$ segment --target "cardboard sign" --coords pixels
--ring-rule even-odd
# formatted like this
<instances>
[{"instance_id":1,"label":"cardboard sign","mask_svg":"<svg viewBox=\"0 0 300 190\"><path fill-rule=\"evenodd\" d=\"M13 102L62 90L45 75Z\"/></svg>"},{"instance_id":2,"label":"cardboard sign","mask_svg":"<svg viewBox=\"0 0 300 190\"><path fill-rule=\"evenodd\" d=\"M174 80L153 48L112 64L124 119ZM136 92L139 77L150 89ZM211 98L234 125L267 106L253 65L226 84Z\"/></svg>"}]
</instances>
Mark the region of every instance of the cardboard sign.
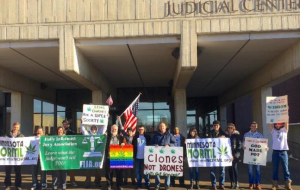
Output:
<instances>
[{"instance_id":1,"label":"cardboard sign","mask_svg":"<svg viewBox=\"0 0 300 190\"><path fill-rule=\"evenodd\" d=\"M251 138L247 137L245 138L245 142L244 146L247 148L244 151L244 158L243 163L247 164L256 165L261 165L266 166L267 158L267 153L266 149L268 146L268 139L260 138Z\"/></svg>"},{"instance_id":2,"label":"cardboard sign","mask_svg":"<svg viewBox=\"0 0 300 190\"><path fill-rule=\"evenodd\" d=\"M183 148L181 147L163 147L147 146L145 147L144 158L144 174L164 176L183 176L183 160L184 162L183 153Z\"/></svg>"},{"instance_id":3,"label":"cardboard sign","mask_svg":"<svg viewBox=\"0 0 300 190\"><path fill-rule=\"evenodd\" d=\"M231 162L232 155L230 139L228 138L208 138L202 139L187 139L186 142L187 158L189 166L190 167L205 167L226 166L232 166L232 160Z\"/></svg>"},{"instance_id":4,"label":"cardboard sign","mask_svg":"<svg viewBox=\"0 0 300 190\"><path fill-rule=\"evenodd\" d=\"M108 120L109 106L103 105L93 105L85 104L83 105L82 124L87 125L105 125L105 127L108 123Z\"/></svg>"},{"instance_id":5,"label":"cardboard sign","mask_svg":"<svg viewBox=\"0 0 300 190\"><path fill-rule=\"evenodd\" d=\"M122 147L119 145L110 145L110 151L109 149L110 159L110 168L113 169L120 169L129 168L133 168L133 146L131 145L125 145Z\"/></svg>"},{"instance_id":6,"label":"cardboard sign","mask_svg":"<svg viewBox=\"0 0 300 190\"><path fill-rule=\"evenodd\" d=\"M266 111L267 123L280 123L287 122L289 121L288 108L288 99L287 94L286 96L272 97L267 97L266 100Z\"/></svg>"},{"instance_id":7,"label":"cardboard sign","mask_svg":"<svg viewBox=\"0 0 300 190\"><path fill-rule=\"evenodd\" d=\"M0 165L36 165L38 160L39 148L39 139L35 137L10 138L6 137L0 137Z\"/></svg>"}]
</instances>

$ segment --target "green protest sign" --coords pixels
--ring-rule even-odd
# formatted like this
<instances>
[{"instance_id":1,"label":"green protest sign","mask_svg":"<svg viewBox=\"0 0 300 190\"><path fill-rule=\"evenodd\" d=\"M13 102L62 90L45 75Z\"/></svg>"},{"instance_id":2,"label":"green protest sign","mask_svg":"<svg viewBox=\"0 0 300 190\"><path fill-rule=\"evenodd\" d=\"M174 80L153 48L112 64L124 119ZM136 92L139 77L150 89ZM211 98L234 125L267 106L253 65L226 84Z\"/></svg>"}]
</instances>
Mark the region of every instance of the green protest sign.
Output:
<instances>
[{"instance_id":1,"label":"green protest sign","mask_svg":"<svg viewBox=\"0 0 300 190\"><path fill-rule=\"evenodd\" d=\"M71 135L66 136L44 136L40 138L40 148L41 164L42 170L58 170L81 169L91 169L102 168L105 149L107 139L106 135L89 135L83 136Z\"/></svg>"}]
</instances>

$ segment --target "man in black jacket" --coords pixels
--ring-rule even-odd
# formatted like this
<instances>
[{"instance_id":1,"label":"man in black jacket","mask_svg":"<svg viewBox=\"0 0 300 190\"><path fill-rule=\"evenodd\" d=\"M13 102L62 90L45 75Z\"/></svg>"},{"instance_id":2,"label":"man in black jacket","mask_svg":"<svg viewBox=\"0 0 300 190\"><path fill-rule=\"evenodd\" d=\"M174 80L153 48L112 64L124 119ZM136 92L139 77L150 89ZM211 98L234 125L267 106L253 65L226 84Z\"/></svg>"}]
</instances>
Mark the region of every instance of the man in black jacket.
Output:
<instances>
[{"instance_id":1,"label":"man in black jacket","mask_svg":"<svg viewBox=\"0 0 300 190\"><path fill-rule=\"evenodd\" d=\"M211 130L208 136L208 138L223 138L228 137L228 135L220 129L220 122L216 120L216 121L213 122L213 130ZM224 187L225 181L225 167L219 167L220 171L220 179L219 183L220 189L225 189L225 185ZM214 190L217 190L216 183L216 167L211 167L210 175L211 179L211 183Z\"/></svg>"},{"instance_id":2,"label":"man in black jacket","mask_svg":"<svg viewBox=\"0 0 300 190\"><path fill-rule=\"evenodd\" d=\"M134 136L132 141L134 156L133 158L135 159L135 167L137 182L138 189L141 189L142 187L142 173L144 165L144 152L145 146L149 145L151 137L149 135L145 134L145 129L143 125L142 125L138 127L138 133ZM150 184L149 175L144 175L145 182L145 186L148 190L150 188Z\"/></svg>"},{"instance_id":3,"label":"man in black jacket","mask_svg":"<svg viewBox=\"0 0 300 190\"><path fill-rule=\"evenodd\" d=\"M110 190L113 184L112 177L113 179L113 174L114 170L116 174L116 179L117 189L119 190L123 190L123 186L122 188L123 182L123 170L121 169L110 169L110 145L117 145L124 146L126 143L126 139L122 136L118 135L118 126L116 125L112 125L111 127L111 131L108 135L107 140L105 152L106 159L105 160L105 172L107 183L107 189Z\"/></svg>"},{"instance_id":4,"label":"man in black jacket","mask_svg":"<svg viewBox=\"0 0 300 190\"><path fill-rule=\"evenodd\" d=\"M22 181L21 174L21 167L20 165L16 165L12 166L11 165L7 165L6 167L5 165L5 180L4 182L6 187L5 190L10 190L11 188L11 173L12 167L14 167L15 175L15 184L16 190L21 190L21 185ZM24 135L20 133L20 123L17 122L13 124L13 128L11 132L9 134L5 135L10 138L15 138L24 137Z\"/></svg>"}]
</instances>

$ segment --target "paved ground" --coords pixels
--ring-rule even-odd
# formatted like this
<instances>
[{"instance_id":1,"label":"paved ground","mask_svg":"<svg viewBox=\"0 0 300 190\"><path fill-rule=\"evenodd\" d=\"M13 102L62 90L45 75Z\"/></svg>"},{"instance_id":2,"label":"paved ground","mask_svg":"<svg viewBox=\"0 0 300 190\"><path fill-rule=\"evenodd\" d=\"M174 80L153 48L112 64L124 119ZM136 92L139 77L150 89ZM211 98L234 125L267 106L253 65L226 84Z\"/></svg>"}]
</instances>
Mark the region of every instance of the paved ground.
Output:
<instances>
[{"instance_id":1,"label":"paved ground","mask_svg":"<svg viewBox=\"0 0 300 190\"><path fill-rule=\"evenodd\" d=\"M300 190L300 161L290 159L290 169L291 175L293 182L293 190ZM272 171L272 166L270 162L266 167L261 167L262 185L262 189L270 189L271 185ZM248 189L248 181L247 166L241 163L239 165L240 189ZM209 168L200 168L200 181L201 189L210 189ZM23 182L22 187L24 189L30 189L31 185L31 169L27 166L22 168L22 174L23 172L22 178ZM76 179L78 183L78 187L72 188L68 182L68 190L75 190L84 189L84 181L85 179L84 174L84 170L77 170L76 173ZM4 167L0 167L0 190L4 190L4 185L3 183L5 174L4 172ZM93 190L97 190L101 189L105 190L106 188L105 178L102 176L101 188L97 188L93 186L88 189ZM282 179L282 172L280 169L280 189L284 189L284 182ZM124 190L137 189L132 184L124 186ZM185 178L185 184L189 184L188 179L189 175L186 169L184 174ZM226 169L226 182L225 186L229 188L229 182L228 173ZM49 186L48 190L50 190L51 184L51 175L48 175L48 186ZM170 187L171 190L183 190L186 188L178 187ZM151 182L151 186L153 190L154 190L154 180L152 177ZM178 182L176 179L176 183L178 186ZM101 174L104 176L104 173ZM163 189L165 188L160 188Z\"/></svg>"}]
</instances>

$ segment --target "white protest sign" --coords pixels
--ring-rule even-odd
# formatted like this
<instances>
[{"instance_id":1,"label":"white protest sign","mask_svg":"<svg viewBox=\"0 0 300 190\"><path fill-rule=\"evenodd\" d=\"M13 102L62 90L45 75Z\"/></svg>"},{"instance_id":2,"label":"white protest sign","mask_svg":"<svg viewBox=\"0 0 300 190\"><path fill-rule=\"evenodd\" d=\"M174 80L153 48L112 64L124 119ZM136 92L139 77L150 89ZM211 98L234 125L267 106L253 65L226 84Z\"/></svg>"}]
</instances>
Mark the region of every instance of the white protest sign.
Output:
<instances>
[{"instance_id":1,"label":"white protest sign","mask_svg":"<svg viewBox=\"0 0 300 190\"><path fill-rule=\"evenodd\" d=\"M288 99L287 94L286 96L272 97L267 97L266 100L266 111L267 123L280 123L287 122L289 121L288 108Z\"/></svg>"},{"instance_id":2,"label":"white protest sign","mask_svg":"<svg viewBox=\"0 0 300 190\"><path fill-rule=\"evenodd\" d=\"M256 165L261 165L266 166L267 158L267 153L266 149L268 146L268 139L260 138L251 138L247 137L245 138L245 142L244 146L247 148L244 151L244 158L243 163L247 164Z\"/></svg>"},{"instance_id":3,"label":"white protest sign","mask_svg":"<svg viewBox=\"0 0 300 190\"><path fill-rule=\"evenodd\" d=\"M147 146L145 147L144 156L144 174L164 176L183 176L183 160L184 162L183 153L183 148L181 147L163 147Z\"/></svg>"},{"instance_id":4,"label":"white protest sign","mask_svg":"<svg viewBox=\"0 0 300 190\"><path fill-rule=\"evenodd\" d=\"M228 138L208 138L202 139L187 139L186 142L187 159L188 161L189 167L204 167L225 166L232 166L232 162L231 160L232 156L230 139Z\"/></svg>"},{"instance_id":5,"label":"white protest sign","mask_svg":"<svg viewBox=\"0 0 300 190\"><path fill-rule=\"evenodd\" d=\"M109 106L103 105L93 105L85 104L83 105L82 124L87 125L106 125L108 124L108 120Z\"/></svg>"},{"instance_id":6,"label":"white protest sign","mask_svg":"<svg viewBox=\"0 0 300 190\"><path fill-rule=\"evenodd\" d=\"M36 165L37 163L39 151L39 139L34 137L9 138L7 137L0 137L0 165Z\"/></svg>"}]
</instances>

